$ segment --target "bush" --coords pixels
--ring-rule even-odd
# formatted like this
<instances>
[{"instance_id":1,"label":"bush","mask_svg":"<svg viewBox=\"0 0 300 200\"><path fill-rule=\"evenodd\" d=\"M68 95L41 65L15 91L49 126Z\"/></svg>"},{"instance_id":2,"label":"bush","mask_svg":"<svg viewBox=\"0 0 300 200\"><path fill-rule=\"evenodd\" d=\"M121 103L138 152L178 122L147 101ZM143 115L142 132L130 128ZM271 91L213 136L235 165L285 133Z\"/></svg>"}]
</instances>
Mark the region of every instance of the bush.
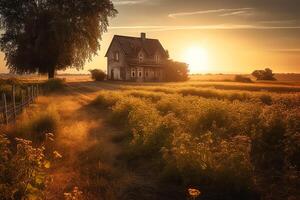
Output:
<instances>
[{"instance_id":1,"label":"bush","mask_svg":"<svg viewBox=\"0 0 300 200\"><path fill-rule=\"evenodd\" d=\"M54 79L50 79L43 83L42 85L45 92L52 92L59 91L65 88L65 81L64 79L60 79L56 78Z\"/></svg>"},{"instance_id":2,"label":"bush","mask_svg":"<svg viewBox=\"0 0 300 200\"><path fill-rule=\"evenodd\" d=\"M251 83L253 81L249 78L241 75L236 75L234 79L237 83L238 82Z\"/></svg>"},{"instance_id":3,"label":"bush","mask_svg":"<svg viewBox=\"0 0 300 200\"><path fill-rule=\"evenodd\" d=\"M255 70L252 74L253 76L257 78L257 80L269 80L273 81L276 80L273 73L271 69L267 68L264 70Z\"/></svg>"},{"instance_id":4,"label":"bush","mask_svg":"<svg viewBox=\"0 0 300 200\"><path fill-rule=\"evenodd\" d=\"M106 77L105 71L104 73L102 70L98 69L92 69L94 70L90 70L91 76L93 80L98 81L103 81Z\"/></svg>"}]
</instances>

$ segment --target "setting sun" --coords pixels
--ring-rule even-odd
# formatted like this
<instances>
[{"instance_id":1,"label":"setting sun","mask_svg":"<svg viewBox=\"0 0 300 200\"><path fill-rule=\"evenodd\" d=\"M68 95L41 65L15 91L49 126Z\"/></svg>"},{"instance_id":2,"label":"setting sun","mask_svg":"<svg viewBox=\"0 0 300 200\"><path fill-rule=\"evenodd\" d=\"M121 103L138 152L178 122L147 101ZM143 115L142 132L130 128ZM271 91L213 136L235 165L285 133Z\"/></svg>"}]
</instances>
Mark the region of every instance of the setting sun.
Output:
<instances>
[{"instance_id":1,"label":"setting sun","mask_svg":"<svg viewBox=\"0 0 300 200\"><path fill-rule=\"evenodd\" d=\"M206 49L199 47L191 47L185 51L184 60L189 66L190 73L200 73L204 72L208 70L208 55Z\"/></svg>"}]
</instances>

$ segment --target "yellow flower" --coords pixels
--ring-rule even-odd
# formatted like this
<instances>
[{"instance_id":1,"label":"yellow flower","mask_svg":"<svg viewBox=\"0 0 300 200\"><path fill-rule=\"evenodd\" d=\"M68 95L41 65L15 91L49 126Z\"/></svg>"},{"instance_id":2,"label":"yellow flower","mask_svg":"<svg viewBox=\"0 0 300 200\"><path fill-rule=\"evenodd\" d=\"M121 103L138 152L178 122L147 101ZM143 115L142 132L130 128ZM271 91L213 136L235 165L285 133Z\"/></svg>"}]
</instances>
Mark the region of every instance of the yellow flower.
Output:
<instances>
[{"instance_id":1,"label":"yellow flower","mask_svg":"<svg viewBox=\"0 0 300 200\"><path fill-rule=\"evenodd\" d=\"M53 153L55 158L59 159L63 157L62 156L59 152L55 151Z\"/></svg>"}]
</instances>

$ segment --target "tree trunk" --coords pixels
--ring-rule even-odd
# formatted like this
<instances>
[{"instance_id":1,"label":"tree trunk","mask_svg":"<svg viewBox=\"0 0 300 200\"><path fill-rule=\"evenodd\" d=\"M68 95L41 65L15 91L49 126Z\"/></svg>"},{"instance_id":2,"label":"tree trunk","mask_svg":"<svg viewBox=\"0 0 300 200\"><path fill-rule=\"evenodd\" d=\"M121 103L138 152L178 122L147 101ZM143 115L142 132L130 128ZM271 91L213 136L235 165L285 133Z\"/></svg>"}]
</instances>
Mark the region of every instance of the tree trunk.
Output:
<instances>
[{"instance_id":1,"label":"tree trunk","mask_svg":"<svg viewBox=\"0 0 300 200\"><path fill-rule=\"evenodd\" d=\"M54 67L48 70L48 79L53 79L55 75L55 71Z\"/></svg>"}]
</instances>

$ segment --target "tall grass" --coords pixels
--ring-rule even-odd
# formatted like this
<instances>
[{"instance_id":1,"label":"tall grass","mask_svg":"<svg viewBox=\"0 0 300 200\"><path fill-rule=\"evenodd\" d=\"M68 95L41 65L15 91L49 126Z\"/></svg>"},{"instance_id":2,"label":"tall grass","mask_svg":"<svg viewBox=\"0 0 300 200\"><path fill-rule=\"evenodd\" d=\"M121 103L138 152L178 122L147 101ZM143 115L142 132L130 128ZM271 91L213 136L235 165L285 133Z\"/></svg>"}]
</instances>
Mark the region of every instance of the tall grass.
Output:
<instances>
[{"instance_id":1,"label":"tall grass","mask_svg":"<svg viewBox=\"0 0 300 200\"><path fill-rule=\"evenodd\" d=\"M58 130L59 116L55 108L51 107L49 107L43 111L39 111L35 113L34 113L30 116L24 117L23 121L14 128L9 131L10 138L11 137L18 137L32 141L34 145L39 145L44 142L48 133L50 133L55 134Z\"/></svg>"},{"instance_id":2,"label":"tall grass","mask_svg":"<svg viewBox=\"0 0 300 200\"><path fill-rule=\"evenodd\" d=\"M64 79L60 79L56 78L54 79L50 79L46 81L42 84L43 90L46 92L51 92L60 91L64 89L65 87L65 81Z\"/></svg>"},{"instance_id":3,"label":"tall grass","mask_svg":"<svg viewBox=\"0 0 300 200\"><path fill-rule=\"evenodd\" d=\"M185 89L172 93L170 88L164 92L164 88L153 88L140 91L108 92L102 93L97 97L99 104L111 110L111 122L124 128L130 135L127 150L125 157L131 164L142 159L145 165L151 165L154 170L165 184L176 184L178 189L178 195L183 195L185 188L192 186L202 189L204 199L258 199L262 198L269 199L285 199L297 194L286 191L295 191L296 186L285 180L287 177L299 171L299 163L296 158L299 151L299 143L294 140L299 137L300 117L300 111L299 107L288 105L280 99L275 102L267 96L260 96L262 102L244 100L249 97L243 97L238 101L232 101L226 94L226 98L207 98L217 93L206 93L205 98L200 95L189 96L181 93L189 91ZM155 90L164 93L148 93ZM273 190L280 187L284 191ZM219 96L225 94L217 92Z\"/></svg>"}]
</instances>

